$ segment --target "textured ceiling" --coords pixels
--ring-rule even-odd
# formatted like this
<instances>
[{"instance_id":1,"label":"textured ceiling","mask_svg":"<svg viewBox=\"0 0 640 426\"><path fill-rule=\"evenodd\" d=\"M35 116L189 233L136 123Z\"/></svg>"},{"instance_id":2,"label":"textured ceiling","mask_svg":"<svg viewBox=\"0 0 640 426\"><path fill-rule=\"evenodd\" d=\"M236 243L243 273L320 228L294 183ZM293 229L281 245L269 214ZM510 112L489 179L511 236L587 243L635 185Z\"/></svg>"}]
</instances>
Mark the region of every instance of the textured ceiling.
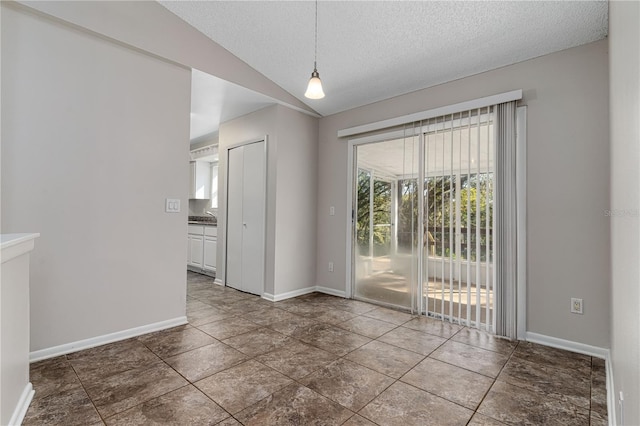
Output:
<instances>
[{"instance_id":1,"label":"textured ceiling","mask_svg":"<svg viewBox=\"0 0 640 426\"><path fill-rule=\"evenodd\" d=\"M314 1L160 1L161 4L321 114L327 115L388 98L604 38L608 30L608 5L606 1L581 2L577 1L463 1L459 2L417 1L320 1L318 5L318 66L326 97L320 100L309 100L303 97L313 67L314 25Z\"/></svg>"}]
</instances>

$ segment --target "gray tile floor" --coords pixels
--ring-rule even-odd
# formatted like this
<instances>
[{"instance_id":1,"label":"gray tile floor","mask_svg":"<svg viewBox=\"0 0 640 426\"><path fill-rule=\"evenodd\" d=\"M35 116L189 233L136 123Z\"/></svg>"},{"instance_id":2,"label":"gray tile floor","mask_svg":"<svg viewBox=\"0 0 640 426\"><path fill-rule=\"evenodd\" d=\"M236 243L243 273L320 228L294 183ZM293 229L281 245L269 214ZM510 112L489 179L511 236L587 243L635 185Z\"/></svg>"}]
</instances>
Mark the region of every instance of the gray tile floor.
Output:
<instances>
[{"instance_id":1,"label":"gray tile floor","mask_svg":"<svg viewBox=\"0 0 640 426\"><path fill-rule=\"evenodd\" d=\"M27 425L148 425L159 424L192 425L493 425L508 424L607 425L607 417L604 361L595 358L528 343L509 342L472 329L391 310L365 303L316 293L276 303L213 284L211 278L189 272L187 311L190 324L32 364L30 378L37 392L23 423Z\"/></svg>"}]
</instances>

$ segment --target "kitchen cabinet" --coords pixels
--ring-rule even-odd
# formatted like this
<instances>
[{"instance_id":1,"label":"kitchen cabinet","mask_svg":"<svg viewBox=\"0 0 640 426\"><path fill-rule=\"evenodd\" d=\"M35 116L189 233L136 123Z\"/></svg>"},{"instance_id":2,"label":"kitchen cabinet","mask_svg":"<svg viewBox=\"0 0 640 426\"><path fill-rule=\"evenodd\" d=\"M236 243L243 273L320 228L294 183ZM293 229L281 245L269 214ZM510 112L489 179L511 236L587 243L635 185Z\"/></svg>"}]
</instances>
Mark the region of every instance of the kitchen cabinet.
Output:
<instances>
[{"instance_id":1,"label":"kitchen cabinet","mask_svg":"<svg viewBox=\"0 0 640 426\"><path fill-rule=\"evenodd\" d=\"M203 269L206 271L216 271L217 241L217 227L205 226L204 232L205 232L203 244Z\"/></svg>"},{"instance_id":2,"label":"kitchen cabinet","mask_svg":"<svg viewBox=\"0 0 640 426\"><path fill-rule=\"evenodd\" d=\"M188 225L188 242L187 269L200 273L211 274L215 273L216 269L217 241L217 226L193 225Z\"/></svg>"},{"instance_id":3,"label":"kitchen cabinet","mask_svg":"<svg viewBox=\"0 0 640 426\"><path fill-rule=\"evenodd\" d=\"M204 255L203 246L204 238L200 235L188 235L189 245L189 265L198 268L202 268Z\"/></svg>"},{"instance_id":4,"label":"kitchen cabinet","mask_svg":"<svg viewBox=\"0 0 640 426\"><path fill-rule=\"evenodd\" d=\"M190 161L190 190L189 199L210 199L211 195L211 163L204 161Z\"/></svg>"},{"instance_id":5,"label":"kitchen cabinet","mask_svg":"<svg viewBox=\"0 0 640 426\"><path fill-rule=\"evenodd\" d=\"M198 225L188 225L188 248L187 265L195 268L196 270L202 268L204 255L203 249L204 237L204 226Z\"/></svg>"}]
</instances>

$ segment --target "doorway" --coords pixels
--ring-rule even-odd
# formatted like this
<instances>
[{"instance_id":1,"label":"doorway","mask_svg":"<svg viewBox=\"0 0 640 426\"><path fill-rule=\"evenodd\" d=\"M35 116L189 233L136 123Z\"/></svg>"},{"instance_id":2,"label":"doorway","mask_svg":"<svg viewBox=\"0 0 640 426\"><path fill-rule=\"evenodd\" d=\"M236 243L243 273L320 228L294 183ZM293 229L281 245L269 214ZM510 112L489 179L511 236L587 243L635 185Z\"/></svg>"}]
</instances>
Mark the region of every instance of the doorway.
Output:
<instances>
[{"instance_id":1,"label":"doorway","mask_svg":"<svg viewBox=\"0 0 640 426\"><path fill-rule=\"evenodd\" d=\"M262 295L264 291L265 262L266 162L266 140L261 140L228 149L227 174L227 217L226 240L226 285L242 291L258 295Z\"/></svg>"},{"instance_id":2,"label":"doorway","mask_svg":"<svg viewBox=\"0 0 640 426\"><path fill-rule=\"evenodd\" d=\"M495 137L493 107L487 107L426 120L403 130L349 142L353 145L352 291L354 298L444 319L460 324L490 329L494 323L494 223L493 206Z\"/></svg>"}]
</instances>

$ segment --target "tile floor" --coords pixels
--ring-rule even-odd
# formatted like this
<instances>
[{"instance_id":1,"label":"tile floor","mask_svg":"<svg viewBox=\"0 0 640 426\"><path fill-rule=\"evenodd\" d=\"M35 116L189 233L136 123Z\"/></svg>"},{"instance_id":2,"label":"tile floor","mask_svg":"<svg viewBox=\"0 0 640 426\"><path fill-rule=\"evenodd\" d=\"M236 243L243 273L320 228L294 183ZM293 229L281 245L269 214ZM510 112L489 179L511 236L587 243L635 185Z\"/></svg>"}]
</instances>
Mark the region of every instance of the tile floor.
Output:
<instances>
[{"instance_id":1,"label":"tile floor","mask_svg":"<svg viewBox=\"0 0 640 426\"><path fill-rule=\"evenodd\" d=\"M32 364L30 378L37 392L24 421L25 425L239 425L493 425L508 424L607 425L607 415L604 361L530 343L509 342L472 329L354 301L316 293L276 303L213 284L211 278L189 272L187 311L190 324Z\"/></svg>"}]
</instances>

